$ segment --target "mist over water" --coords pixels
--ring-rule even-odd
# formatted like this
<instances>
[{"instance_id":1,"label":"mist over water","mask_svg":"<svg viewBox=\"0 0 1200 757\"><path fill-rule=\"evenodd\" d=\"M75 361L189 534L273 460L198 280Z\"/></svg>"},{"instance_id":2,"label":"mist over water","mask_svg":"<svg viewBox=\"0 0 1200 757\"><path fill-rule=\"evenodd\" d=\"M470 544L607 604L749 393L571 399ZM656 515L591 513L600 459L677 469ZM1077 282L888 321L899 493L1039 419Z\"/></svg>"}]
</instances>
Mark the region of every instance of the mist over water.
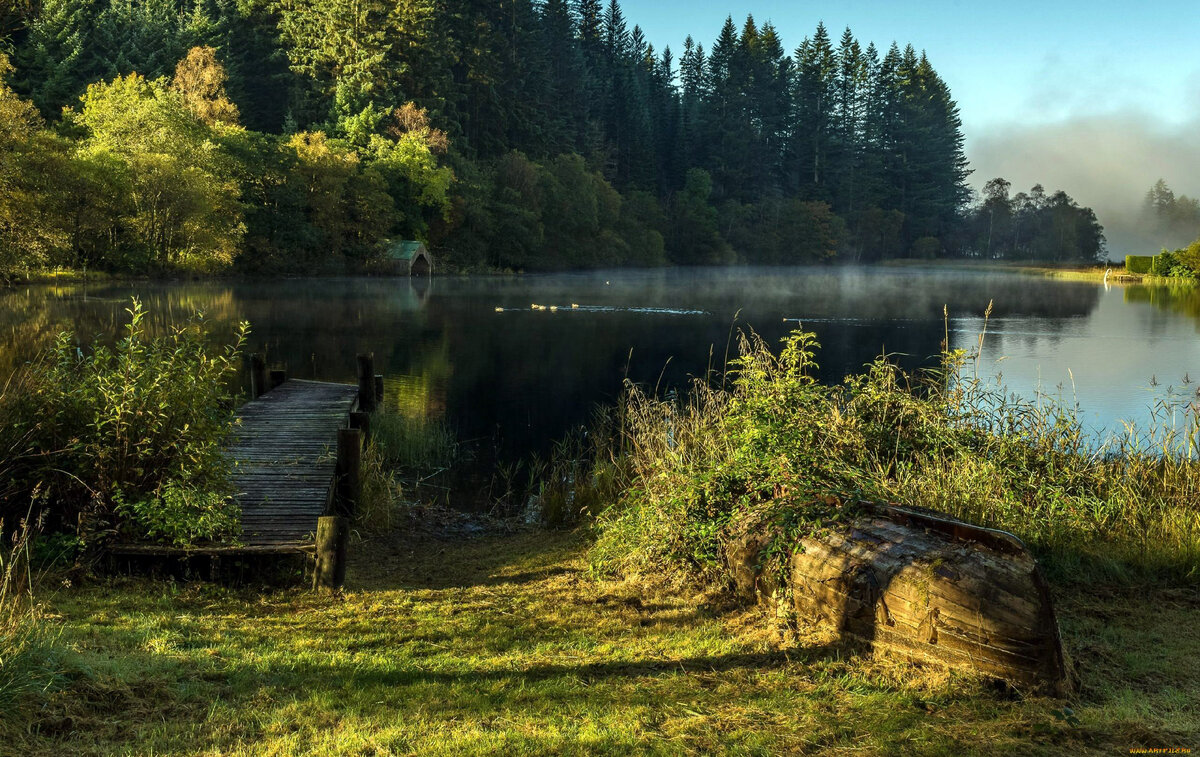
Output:
<instances>
[{"instance_id":1,"label":"mist over water","mask_svg":"<svg viewBox=\"0 0 1200 757\"><path fill-rule=\"evenodd\" d=\"M31 286L0 292L0 370L32 356L61 330L74 330L85 346L95 335L114 340L126 321L130 296L137 294L148 308L151 328L161 332L203 309L217 339L228 340L238 320L249 320L253 330L247 350L265 353L272 366L286 366L291 377L353 382L356 352L372 351L387 383L385 402L409 416L446 419L463 440L476 440L505 456L546 449L573 426L587 423L596 405L615 402L626 379L663 393L720 368L736 351L737 329L752 328L771 344L799 326L818 334L819 379L833 383L885 352L908 368L934 364L946 329L942 306L948 307L951 347L973 348L989 301L995 301L981 365L986 376L1000 373L1012 390L1029 397L1040 391L1079 403L1089 426L1119 427L1120 419L1145 420L1152 401L1196 390L1182 378L1200 379L1200 293L1143 287L1121 288L1000 273L912 268L824 268L684 269L421 280L367 278L114 285Z\"/></svg>"},{"instance_id":2,"label":"mist over water","mask_svg":"<svg viewBox=\"0 0 1200 757\"><path fill-rule=\"evenodd\" d=\"M1181 122L1167 123L1147 112L1135 109L1106 113L1074 114L1052 123L1007 124L969 130L966 150L973 172L969 181L978 190L991 178L1002 177L1013 183L1012 192L1027 191L1035 184L1041 183L1048 193L1062 188L1081 205L1093 207L1106 232L1109 259L1122 261L1126 254L1153 254L1165 246L1173 249L1193 240L1161 236L1148 229L1141 215L1144 196L1157 179L1163 178L1176 194L1200 197L1200 107L1192 107L1192 115Z\"/></svg>"}]
</instances>

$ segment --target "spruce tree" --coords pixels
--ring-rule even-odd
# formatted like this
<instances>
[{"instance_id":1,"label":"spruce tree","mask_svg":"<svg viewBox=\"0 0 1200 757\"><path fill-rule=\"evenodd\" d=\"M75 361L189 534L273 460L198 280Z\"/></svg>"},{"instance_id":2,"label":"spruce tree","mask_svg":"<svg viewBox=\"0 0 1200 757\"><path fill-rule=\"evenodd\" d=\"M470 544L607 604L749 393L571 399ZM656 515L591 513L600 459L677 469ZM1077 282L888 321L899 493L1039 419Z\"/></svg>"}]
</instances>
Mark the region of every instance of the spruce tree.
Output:
<instances>
[{"instance_id":1,"label":"spruce tree","mask_svg":"<svg viewBox=\"0 0 1200 757\"><path fill-rule=\"evenodd\" d=\"M85 69L88 34L94 22L93 3L88 0L44 0L35 16L30 19L27 36L19 51L17 65L21 73L20 89L27 94L43 115L48 118L56 116L63 106L70 104L83 92L88 82Z\"/></svg>"}]
</instances>

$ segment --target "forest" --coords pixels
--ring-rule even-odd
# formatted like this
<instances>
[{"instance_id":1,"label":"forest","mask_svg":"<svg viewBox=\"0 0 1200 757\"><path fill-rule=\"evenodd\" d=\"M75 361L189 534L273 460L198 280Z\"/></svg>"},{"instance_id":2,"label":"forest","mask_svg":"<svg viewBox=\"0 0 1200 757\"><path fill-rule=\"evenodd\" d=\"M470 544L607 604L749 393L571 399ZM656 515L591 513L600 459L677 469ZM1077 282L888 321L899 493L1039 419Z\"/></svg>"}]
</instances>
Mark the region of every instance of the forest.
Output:
<instances>
[{"instance_id":1,"label":"forest","mask_svg":"<svg viewBox=\"0 0 1200 757\"><path fill-rule=\"evenodd\" d=\"M167 272L317 273L372 270L388 238L425 240L451 271L550 270L608 266L804 263L835 259L851 262L954 256L1094 260L1103 254L1103 232L1090 209L1037 187L1013 206L1002 178L973 198L958 109L945 80L913 45L861 43L848 28L836 40L822 23L790 52L773 24L728 18L714 41L657 50L614 0L469 0L447 4L424 0L20 0L0 13L0 275L11 276L56 267L140 273Z\"/></svg>"}]
</instances>

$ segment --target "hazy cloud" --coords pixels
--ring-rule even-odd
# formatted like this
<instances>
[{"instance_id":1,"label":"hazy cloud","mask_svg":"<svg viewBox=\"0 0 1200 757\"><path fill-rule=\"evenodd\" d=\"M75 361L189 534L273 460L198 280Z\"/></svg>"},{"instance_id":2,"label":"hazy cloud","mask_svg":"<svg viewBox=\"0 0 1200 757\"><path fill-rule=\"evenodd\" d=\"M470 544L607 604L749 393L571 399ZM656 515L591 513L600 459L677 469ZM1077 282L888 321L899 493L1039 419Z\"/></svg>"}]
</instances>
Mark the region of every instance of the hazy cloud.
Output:
<instances>
[{"instance_id":1,"label":"hazy cloud","mask_svg":"<svg viewBox=\"0 0 1200 757\"><path fill-rule=\"evenodd\" d=\"M1079 113L1082 103L1072 103L1077 114L1048 124L1011 124L968 131L967 156L973 169L971 184L977 188L998 175L1012 182L1014 191L1026 191L1037 182L1049 191L1063 189L1082 205L1091 206L1104 226L1111 258L1117 259L1130 252L1146 252L1169 242L1151 239L1137 225L1144 194L1158 178L1164 178L1177 195L1200 196L1200 71L1188 81L1189 117L1182 122L1167 125L1144 110L1130 109L1107 113Z\"/></svg>"}]
</instances>

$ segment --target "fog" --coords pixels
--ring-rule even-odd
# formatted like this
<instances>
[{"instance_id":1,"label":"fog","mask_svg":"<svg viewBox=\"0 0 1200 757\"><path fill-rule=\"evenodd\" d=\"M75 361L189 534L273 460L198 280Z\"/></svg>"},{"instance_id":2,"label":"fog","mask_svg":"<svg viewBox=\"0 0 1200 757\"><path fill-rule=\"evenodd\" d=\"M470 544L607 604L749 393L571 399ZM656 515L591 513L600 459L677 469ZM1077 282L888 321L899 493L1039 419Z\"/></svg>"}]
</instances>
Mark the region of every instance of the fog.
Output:
<instances>
[{"instance_id":1,"label":"fog","mask_svg":"<svg viewBox=\"0 0 1200 757\"><path fill-rule=\"evenodd\" d=\"M1076 114L1050 124L1016 124L968 129L967 155L973 171L969 181L978 190L990 179L1000 176L1012 182L1012 192L1025 191L1038 182L1049 192L1062 188L1079 203L1093 208L1106 232L1109 259L1119 260L1129 253L1153 253L1165 245L1178 246L1183 240L1158 238L1138 223L1145 194L1155 181L1162 177L1177 195L1200 197L1200 98L1196 97L1186 119L1166 125L1145 110L1129 109L1102 114Z\"/></svg>"}]
</instances>

